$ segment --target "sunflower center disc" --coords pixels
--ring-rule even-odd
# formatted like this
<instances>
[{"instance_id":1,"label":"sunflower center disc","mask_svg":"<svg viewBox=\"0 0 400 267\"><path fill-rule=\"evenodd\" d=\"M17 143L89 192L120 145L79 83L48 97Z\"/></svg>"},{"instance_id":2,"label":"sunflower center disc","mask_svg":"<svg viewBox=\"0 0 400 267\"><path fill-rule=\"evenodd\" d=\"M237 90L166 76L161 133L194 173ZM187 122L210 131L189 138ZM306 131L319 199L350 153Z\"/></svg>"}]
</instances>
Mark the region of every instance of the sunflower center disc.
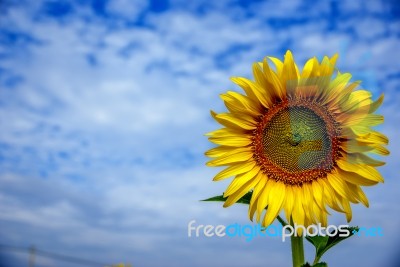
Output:
<instances>
[{"instance_id":1,"label":"sunflower center disc","mask_svg":"<svg viewBox=\"0 0 400 267\"><path fill-rule=\"evenodd\" d=\"M296 172L318 168L329 157L331 150L331 143L327 131L325 122L314 112L306 107L298 106L288 107L278 112L269 122L265 127L263 133L263 141L264 153L271 162L279 166L283 169L290 172Z\"/></svg>"},{"instance_id":2,"label":"sunflower center disc","mask_svg":"<svg viewBox=\"0 0 400 267\"><path fill-rule=\"evenodd\" d=\"M287 139L287 142L291 144L292 146L296 146L300 144L302 139L302 136L298 133L294 133L286 135Z\"/></svg>"},{"instance_id":3,"label":"sunflower center disc","mask_svg":"<svg viewBox=\"0 0 400 267\"><path fill-rule=\"evenodd\" d=\"M262 116L260 118L257 128L253 133L253 143L254 158L265 174L270 178L292 185L301 185L325 176L333 167L338 157L340 157L339 147L340 143L340 129L338 124L332 116L325 108L314 102L311 102L306 99L298 99L294 100L281 102L275 105Z\"/></svg>"}]
</instances>

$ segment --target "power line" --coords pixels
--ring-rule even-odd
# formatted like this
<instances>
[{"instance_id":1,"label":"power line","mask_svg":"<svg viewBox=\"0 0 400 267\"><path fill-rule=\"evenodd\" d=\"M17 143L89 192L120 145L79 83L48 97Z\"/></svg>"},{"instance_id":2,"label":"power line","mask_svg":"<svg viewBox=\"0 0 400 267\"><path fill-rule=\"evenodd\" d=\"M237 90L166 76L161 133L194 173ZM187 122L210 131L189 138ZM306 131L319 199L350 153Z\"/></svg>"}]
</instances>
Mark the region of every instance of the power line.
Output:
<instances>
[{"instance_id":1,"label":"power line","mask_svg":"<svg viewBox=\"0 0 400 267\"><path fill-rule=\"evenodd\" d=\"M8 245L0 244L0 250L12 250L22 252L29 253L32 258L33 256L33 262L35 256L38 255L49 258L51 258L62 261L83 265L96 267L103 266L112 266L112 264L107 264L94 261L75 257L46 251L32 247L21 247Z\"/></svg>"},{"instance_id":2,"label":"power line","mask_svg":"<svg viewBox=\"0 0 400 267\"><path fill-rule=\"evenodd\" d=\"M29 250L30 254L29 259L29 267L34 267L35 258L35 254L36 250L34 246L32 246Z\"/></svg>"}]
</instances>

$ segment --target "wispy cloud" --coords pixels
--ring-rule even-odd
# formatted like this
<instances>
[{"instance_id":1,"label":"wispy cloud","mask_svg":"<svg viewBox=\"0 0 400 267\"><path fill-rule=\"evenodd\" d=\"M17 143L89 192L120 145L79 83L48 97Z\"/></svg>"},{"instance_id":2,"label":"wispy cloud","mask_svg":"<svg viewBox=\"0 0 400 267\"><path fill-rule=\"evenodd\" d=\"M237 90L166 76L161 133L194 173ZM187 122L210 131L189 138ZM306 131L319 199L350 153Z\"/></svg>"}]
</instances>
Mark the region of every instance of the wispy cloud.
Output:
<instances>
[{"instance_id":1,"label":"wispy cloud","mask_svg":"<svg viewBox=\"0 0 400 267\"><path fill-rule=\"evenodd\" d=\"M398 235L393 232L400 219L397 215L390 221L375 218L400 211L392 203L398 200L395 190L399 185L395 178L398 162L396 126L400 119L396 112L399 94L399 22L393 14L394 7L382 1L373 1L366 5L360 1L326 2L293 1L289 3L233 1L173 1L163 4L157 1L94 1L82 4L77 1L25 1L21 4L4 5L0 28L0 180L0 238L5 242L21 245L34 244L42 248L110 262L128 261L140 266L166 266L243 265L264 266L265 251L270 250L274 266L285 266L289 264L287 244L262 240L246 243L242 240L190 239L186 237L186 225L192 218L204 223L227 224L238 221L246 222L246 210L242 207L223 209L218 205L199 203L199 199L221 193L226 183L211 183L212 174L217 171L205 168L203 151L210 146L203 134L217 127L209 117L209 109L223 110L217 95L227 90L239 90L228 81L230 76L251 76L251 63L269 55L281 57L285 49L292 49L297 60L301 62L310 57L340 52L339 69L354 72L354 79L365 79L364 86L377 93L384 92L387 99L382 111L387 118L382 130L390 136L392 155L383 171L388 183L367 192L373 204L367 214L364 208L355 208L355 223L383 224L388 233L381 241L362 246L361 241L353 241L352 253L361 255L357 262L364 266L371 266L395 255L394 246ZM348 256L329 259L339 265L343 265ZM380 251L368 258L362 256L366 251ZM61 266L49 260L42 266ZM231 257L215 257L216 253L234 255ZM348 255L344 248L339 255Z\"/></svg>"}]
</instances>

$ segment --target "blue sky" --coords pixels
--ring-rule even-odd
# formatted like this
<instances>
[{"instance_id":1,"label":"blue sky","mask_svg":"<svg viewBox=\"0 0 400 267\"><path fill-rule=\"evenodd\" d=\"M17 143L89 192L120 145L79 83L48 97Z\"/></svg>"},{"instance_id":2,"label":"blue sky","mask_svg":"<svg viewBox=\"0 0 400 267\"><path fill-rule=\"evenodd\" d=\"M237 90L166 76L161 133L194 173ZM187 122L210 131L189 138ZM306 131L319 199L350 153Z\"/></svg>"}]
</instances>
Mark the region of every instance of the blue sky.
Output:
<instances>
[{"instance_id":1,"label":"blue sky","mask_svg":"<svg viewBox=\"0 0 400 267\"><path fill-rule=\"evenodd\" d=\"M131 1L127 0L103 1L5 1L0 4L0 243L25 247L33 245L40 249L107 263L128 262L136 266L287 266L291 264L289 243L283 243L278 239L256 239L248 243L242 238L187 238L187 223L193 219L202 224L248 223L246 207L238 205L225 209L218 203L202 203L197 200L222 193L229 181L216 183L211 181L217 170L205 167L204 151L211 147L203 134L218 127L210 118L209 109L222 111L223 107L218 95L227 90L239 90L228 79L232 76L251 77L251 64L268 55L282 58L285 51L291 48L298 63L303 64L308 57L340 54L338 66L342 72L351 72L354 80L363 80L363 87L373 91L375 99L382 91L386 97L380 113L385 115L385 123L379 129L389 136L391 154L381 171L386 179L385 183L365 190L372 207L353 206L353 225L383 227L384 237L354 237L324 257L333 266L394 266L398 259L400 211L399 200L399 140L397 136L400 119L398 108L400 101L400 31L399 8L395 1L208 1ZM16 266L26 266L27 254L0 251L0 260L12 262ZM37 266L73 266L51 259L38 257ZM330 223L345 223L345 217L334 215ZM307 245L307 252L311 261L312 248Z\"/></svg>"}]
</instances>

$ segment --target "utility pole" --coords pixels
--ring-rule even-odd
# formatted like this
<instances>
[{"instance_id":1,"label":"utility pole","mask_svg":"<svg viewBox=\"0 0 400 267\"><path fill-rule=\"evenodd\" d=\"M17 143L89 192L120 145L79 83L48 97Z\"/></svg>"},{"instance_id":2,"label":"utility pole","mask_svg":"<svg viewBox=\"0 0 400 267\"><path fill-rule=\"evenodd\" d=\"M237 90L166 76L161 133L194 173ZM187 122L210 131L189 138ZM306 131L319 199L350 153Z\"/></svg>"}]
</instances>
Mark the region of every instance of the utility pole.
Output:
<instances>
[{"instance_id":1,"label":"utility pole","mask_svg":"<svg viewBox=\"0 0 400 267\"><path fill-rule=\"evenodd\" d=\"M30 267L34 267L35 261L35 250L36 252L35 246L32 245L30 248L29 266Z\"/></svg>"}]
</instances>

